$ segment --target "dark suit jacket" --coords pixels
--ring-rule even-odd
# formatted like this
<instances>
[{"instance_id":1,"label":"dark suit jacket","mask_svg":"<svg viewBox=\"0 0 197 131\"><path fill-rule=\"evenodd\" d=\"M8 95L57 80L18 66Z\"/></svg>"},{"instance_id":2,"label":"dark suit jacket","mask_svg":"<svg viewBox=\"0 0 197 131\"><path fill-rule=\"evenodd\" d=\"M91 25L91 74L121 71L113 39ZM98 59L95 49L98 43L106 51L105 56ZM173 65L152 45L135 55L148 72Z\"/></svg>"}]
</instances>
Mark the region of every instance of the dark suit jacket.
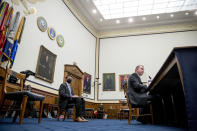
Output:
<instances>
[{"instance_id":1,"label":"dark suit jacket","mask_svg":"<svg viewBox=\"0 0 197 131\"><path fill-rule=\"evenodd\" d=\"M59 104L61 111L65 111L65 109L66 109L68 104L68 100L71 100L72 98L70 95L68 87L66 83L64 83L60 85L59 92ZM74 95L73 90L71 87L71 94Z\"/></svg>"},{"instance_id":2,"label":"dark suit jacket","mask_svg":"<svg viewBox=\"0 0 197 131\"><path fill-rule=\"evenodd\" d=\"M130 75L128 79L128 92L129 100L132 105L140 106L147 105L148 103L148 98L149 98L147 94L146 95L147 91L147 86L142 84L140 77L135 73L134 73Z\"/></svg>"}]
</instances>

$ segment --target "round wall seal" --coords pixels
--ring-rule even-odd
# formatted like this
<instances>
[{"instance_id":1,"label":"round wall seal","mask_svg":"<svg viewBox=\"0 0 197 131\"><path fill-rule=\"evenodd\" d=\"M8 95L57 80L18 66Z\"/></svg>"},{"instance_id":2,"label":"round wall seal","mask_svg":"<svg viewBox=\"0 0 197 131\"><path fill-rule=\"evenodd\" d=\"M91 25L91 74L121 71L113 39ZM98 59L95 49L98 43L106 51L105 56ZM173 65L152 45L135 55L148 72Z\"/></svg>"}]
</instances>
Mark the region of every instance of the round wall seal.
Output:
<instances>
[{"instance_id":1,"label":"round wall seal","mask_svg":"<svg viewBox=\"0 0 197 131\"><path fill-rule=\"evenodd\" d=\"M56 36L56 33L54 29L50 27L49 29L48 27L48 34L51 39L54 40Z\"/></svg>"},{"instance_id":2,"label":"round wall seal","mask_svg":"<svg viewBox=\"0 0 197 131\"><path fill-rule=\"evenodd\" d=\"M62 47L64 46L64 39L62 35L58 35L56 39L59 46Z\"/></svg>"},{"instance_id":3,"label":"round wall seal","mask_svg":"<svg viewBox=\"0 0 197 131\"><path fill-rule=\"evenodd\" d=\"M38 17L37 20L37 24L39 28L42 32L45 32L47 29L47 23L44 17Z\"/></svg>"}]
</instances>

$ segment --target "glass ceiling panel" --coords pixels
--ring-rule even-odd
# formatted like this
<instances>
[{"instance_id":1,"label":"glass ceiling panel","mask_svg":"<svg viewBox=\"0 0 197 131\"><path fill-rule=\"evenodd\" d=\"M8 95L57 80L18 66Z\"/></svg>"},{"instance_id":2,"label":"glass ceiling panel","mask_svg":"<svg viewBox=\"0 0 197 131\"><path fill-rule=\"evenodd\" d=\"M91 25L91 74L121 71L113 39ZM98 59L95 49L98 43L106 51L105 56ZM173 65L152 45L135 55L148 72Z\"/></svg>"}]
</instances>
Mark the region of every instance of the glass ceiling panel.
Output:
<instances>
[{"instance_id":1,"label":"glass ceiling panel","mask_svg":"<svg viewBox=\"0 0 197 131\"><path fill-rule=\"evenodd\" d=\"M93 2L97 8L98 10L104 18L105 19L124 18L122 17L138 16L147 15L164 13L168 13L181 11L192 10L197 9L197 0L93 0Z\"/></svg>"}]
</instances>

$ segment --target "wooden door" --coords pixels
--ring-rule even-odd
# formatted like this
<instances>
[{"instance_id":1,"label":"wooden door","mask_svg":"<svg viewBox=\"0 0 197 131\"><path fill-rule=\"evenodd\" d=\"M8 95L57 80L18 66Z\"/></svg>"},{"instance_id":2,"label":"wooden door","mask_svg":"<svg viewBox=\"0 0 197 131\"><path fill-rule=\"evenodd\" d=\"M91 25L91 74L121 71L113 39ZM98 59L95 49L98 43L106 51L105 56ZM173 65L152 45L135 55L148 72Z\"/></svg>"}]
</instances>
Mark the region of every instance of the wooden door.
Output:
<instances>
[{"instance_id":1,"label":"wooden door","mask_svg":"<svg viewBox=\"0 0 197 131\"><path fill-rule=\"evenodd\" d=\"M66 82L66 77L67 75L71 75L72 79L72 81L71 85L73 89L75 95L81 96L82 88L82 79L83 73L79 68L78 66L74 65L65 65L64 78L64 80L62 81Z\"/></svg>"}]
</instances>

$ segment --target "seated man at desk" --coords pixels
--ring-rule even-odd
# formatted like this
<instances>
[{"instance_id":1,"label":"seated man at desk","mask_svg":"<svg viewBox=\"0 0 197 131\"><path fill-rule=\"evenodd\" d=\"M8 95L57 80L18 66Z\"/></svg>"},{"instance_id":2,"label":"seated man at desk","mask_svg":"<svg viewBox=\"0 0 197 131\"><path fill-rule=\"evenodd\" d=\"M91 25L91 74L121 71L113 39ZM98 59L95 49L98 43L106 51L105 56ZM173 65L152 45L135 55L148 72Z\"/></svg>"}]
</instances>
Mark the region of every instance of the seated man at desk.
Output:
<instances>
[{"instance_id":1,"label":"seated man at desk","mask_svg":"<svg viewBox=\"0 0 197 131\"><path fill-rule=\"evenodd\" d=\"M144 66L142 65L138 65L135 69L135 73L131 74L128 79L128 94L129 100L132 105L139 106L144 106L150 104L151 100L152 100L152 96L150 95L148 95L148 90L146 89L148 89L147 85L143 85L142 80L141 82L140 76L142 76L144 72ZM141 116L137 118L137 121L139 121L143 123L147 123L147 121L145 117L143 117ZM144 109L141 109L140 112L143 113L144 113Z\"/></svg>"},{"instance_id":2,"label":"seated man at desk","mask_svg":"<svg viewBox=\"0 0 197 131\"><path fill-rule=\"evenodd\" d=\"M85 114L85 103L84 99L76 95L74 95L73 90L71 86L72 78L71 76L67 76L66 78L67 82L62 84L61 85L59 89L59 103L60 109L61 111L65 111L66 106L70 103L74 103L76 108L76 120L74 121L79 122L85 122L89 121L87 120L83 117Z\"/></svg>"}]
</instances>

